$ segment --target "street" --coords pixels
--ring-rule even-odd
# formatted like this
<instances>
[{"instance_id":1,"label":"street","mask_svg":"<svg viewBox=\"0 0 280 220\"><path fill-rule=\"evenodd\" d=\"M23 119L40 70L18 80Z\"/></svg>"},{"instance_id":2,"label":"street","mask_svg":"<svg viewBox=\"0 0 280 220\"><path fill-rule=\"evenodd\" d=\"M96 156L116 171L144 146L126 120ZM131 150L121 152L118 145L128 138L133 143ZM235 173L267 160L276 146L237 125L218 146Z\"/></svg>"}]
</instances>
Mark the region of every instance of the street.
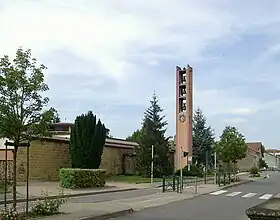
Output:
<instances>
[{"instance_id":1,"label":"street","mask_svg":"<svg viewBox=\"0 0 280 220\"><path fill-rule=\"evenodd\" d=\"M185 200L154 208L145 209L127 216L114 219L117 220L128 220L132 219L141 220L155 220L159 219L180 220L205 220L203 219L212 220L222 219L233 220L243 220L247 219L245 212L246 209L262 202L270 198L279 192L280 173L277 172L270 175L270 178L261 180L254 182L230 188L226 190L220 190L216 192L200 196Z\"/></svg>"}]
</instances>

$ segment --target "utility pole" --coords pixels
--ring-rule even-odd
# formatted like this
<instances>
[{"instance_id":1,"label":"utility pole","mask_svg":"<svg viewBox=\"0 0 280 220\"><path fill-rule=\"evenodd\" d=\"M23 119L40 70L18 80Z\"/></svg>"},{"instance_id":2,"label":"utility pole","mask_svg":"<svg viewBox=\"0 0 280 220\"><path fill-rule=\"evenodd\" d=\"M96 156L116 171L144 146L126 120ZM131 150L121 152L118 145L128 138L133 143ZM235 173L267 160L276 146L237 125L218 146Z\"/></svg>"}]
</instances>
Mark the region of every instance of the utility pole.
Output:
<instances>
[{"instance_id":1,"label":"utility pole","mask_svg":"<svg viewBox=\"0 0 280 220\"><path fill-rule=\"evenodd\" d=\"M152 154L151 169L151 185L153 185L153 179L154 165L154 145L152 145L152 150L151 154Z\"/></svg>"}]
</instances>

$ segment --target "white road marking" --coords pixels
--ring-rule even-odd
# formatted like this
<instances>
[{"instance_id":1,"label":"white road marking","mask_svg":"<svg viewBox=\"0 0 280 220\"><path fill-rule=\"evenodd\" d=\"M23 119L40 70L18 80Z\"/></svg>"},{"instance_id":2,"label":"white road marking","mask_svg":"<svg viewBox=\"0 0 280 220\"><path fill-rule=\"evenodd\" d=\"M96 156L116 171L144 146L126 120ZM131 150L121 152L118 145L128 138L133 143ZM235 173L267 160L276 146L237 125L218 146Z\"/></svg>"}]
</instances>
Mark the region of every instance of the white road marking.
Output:
<instances>
[{"instance_id":1,"label":"white road marking","mask_svg":"<svg viewBox=\"0 0 280 220\"><path fill-rule=\"evenodd\" d=\"M241 197L245 198L249 198L254 196L258 193L249 193L243 196Z\"/></svg>"},{"instance_id":2,"label":"white road marking","mask_svg":"<svg viewBox=\"0 0 280 220\"><path fill-rule=\"evenodd\" d=\"M228 191L224 190L221 190L219 191L217 191L209 194L213 195L219 195L224 193Z\"/></svg>"},{"instance_id":3,"label":"white road marking","mask_svg":"<svg viewBox=\"0 0 280 220\"><path fill-rule=\"evenodd\" d=\"M272 194L264 194L263 196L259 197L259 199L266 200L272 197L274 195Z\"/></svg>"},{"instance_id":4,"label":"white road marking","mask_svg":"<svg viewBox=\"0 0 280 220\"><path fill-rule=\"evenodd\" d=\"M228 196L232 197L242 193L243 192L232 192L232 193L225 195Z\"/></svg>"}]
</instances>

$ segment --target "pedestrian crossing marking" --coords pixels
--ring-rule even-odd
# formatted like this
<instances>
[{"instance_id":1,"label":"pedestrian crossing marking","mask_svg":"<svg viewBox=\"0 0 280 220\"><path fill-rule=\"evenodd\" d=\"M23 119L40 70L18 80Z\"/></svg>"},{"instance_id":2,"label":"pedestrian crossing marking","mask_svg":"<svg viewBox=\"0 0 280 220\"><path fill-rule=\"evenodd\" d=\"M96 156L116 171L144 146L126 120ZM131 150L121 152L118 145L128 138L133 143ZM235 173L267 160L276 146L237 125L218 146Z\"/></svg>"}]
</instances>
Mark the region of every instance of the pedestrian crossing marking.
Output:
<instances>
[{"instance_id":1,"label":"pedestrian crossing marking","mask_svg":"<svg viewBox=\"0 0 280 220\"><path fill-rule=\"evenodd\" d=\"M259 199L266 200L272 197L274 195L272 194L264 194L263 196L259 197Z\"/></svg>"},{"instance_id":2,"label":"pedestrian crossing marking","mask_svg":"<svg viewBox=\"0 0 280 220\"><path fill-rule=\"evenodd\" d=\"M230 197L238 196L239 195L243 198L251 198L257 195L258 193L248 193L244 195L240 195L242 194L242 192L230 192L229 190L229 192L225 190L221 190L214 192L208 194L212 195L218 196L218 195ZM267 200L271 198L274 194L267 194L259 193L259 195L262 195L257 199L263 200ZM227 193L229 194L226 194Z\"/></svg>"},{"instance_id":3,"label":"pedestrian crossing marking","mask_svg":"<svg viewBox=\"0 0 280 220\"><path fill-rule=\"evenodd\" d=\"M241 194L243 192L232 192L232 193L225 195L230 197L235 196Z\"/></svg>"},{"instance_id":4,"label":"pedestrian crossing marking","mask_svg":"<svg viewBox=\"0 0 280 220\"><path fill-rule=\"evenodd\" d=\"M228 191L225 190L222 190L218 191L210 193L212 195L219 195L224 193Z\"/></svg>"},{"instance_id":5,"label":"pedestrian crossing marking","mask_svg":"<svg viewBox=\"0 0 280 220\"><path fill-rule=\"evenodd\" d=\"M244 198L250 198L258 194L256 193L248 193L242 196Z\"/></svg>"}]
</instances>

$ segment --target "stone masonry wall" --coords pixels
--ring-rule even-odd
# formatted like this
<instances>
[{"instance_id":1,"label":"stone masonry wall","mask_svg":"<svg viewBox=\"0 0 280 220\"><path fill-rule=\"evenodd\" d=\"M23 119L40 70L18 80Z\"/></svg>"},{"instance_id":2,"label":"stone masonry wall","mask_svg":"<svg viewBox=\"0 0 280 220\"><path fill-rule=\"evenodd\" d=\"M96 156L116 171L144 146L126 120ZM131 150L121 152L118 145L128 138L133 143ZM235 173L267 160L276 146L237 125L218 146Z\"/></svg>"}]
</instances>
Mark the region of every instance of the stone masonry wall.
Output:
<instances>
[{"instance_id":1,"label":"stone masonry wall","mask_svg":"<svg viewBox=\"0 0 280 220\"><path fill-rule=\"evenodd\" d=\"M29 174L30 180L58 180L59 169L62 167L70 167L69 153L68 150L68 142L56 141L40 140L36 140L31 142L30 151L30 156L29 165L30 163ZM19 148L17 156L17 174L19 180L26 180L26 148Z\"/></svg>"},{"instance_id":2,"label":"stone masonry wall","mask_svg":"<svg viewBox=\"0 0 280 220\"><path fill-rule=\"evenodd\" d=\"M66 141L62 141L50 139L44 140L37 140L31 142L30 151L30 158L29 162L30 166L29 171L29 176L30 180L59 180L59 169L63 167L71 167L69 151L69 143ZM113 175L122 174L121 157L121 152L126 151L128 150L126 149L119 147L104 147L100 169L106 169L108 174ZM25 181L26 177L26 148L19 148L17 156L17 174L19 181ZM131 168L133 165L127 163L126 167L131 171ZM133 151L130 148L128 151Z\"/></svg>"}]
</instances>

